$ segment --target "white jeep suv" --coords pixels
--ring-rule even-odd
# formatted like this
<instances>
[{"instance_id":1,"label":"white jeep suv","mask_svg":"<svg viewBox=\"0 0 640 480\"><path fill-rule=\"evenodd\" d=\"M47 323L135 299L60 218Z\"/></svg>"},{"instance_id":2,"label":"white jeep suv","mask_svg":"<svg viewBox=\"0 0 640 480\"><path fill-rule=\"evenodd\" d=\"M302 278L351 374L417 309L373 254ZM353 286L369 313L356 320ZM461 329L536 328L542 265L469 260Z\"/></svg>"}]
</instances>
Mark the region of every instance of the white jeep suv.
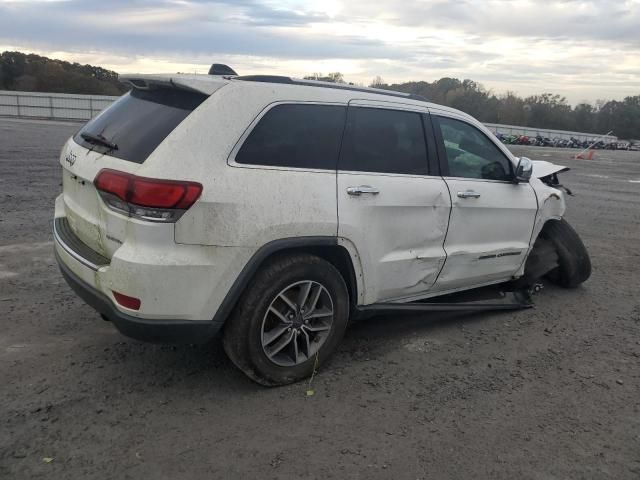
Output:
<instances>
[{"instance_id":1,"label":"white jeep suv","mask_svg":"<svg viewBox=\"0 0 640 480\"><path fill-rule=\"evenodd\" d=\"M330 356L343 336L348 320L364 312L413 306L433 297L495 284L528 286L544 275L565 286L575 286L590 277L590 258L576 233L562 218L565 209L564 194L555 175L566 168L513 156L482 124L466 114L403 93L271 76L195 75L139 75L123 78L133 88L69 139L60 154L64 192L56 199L54 228L55 254L65 279L78 294L124 334L139 339L164 342L206 342L221 331L226 353L249 377L267 386L287 383L306 377Z\"/></svg>"}]
</instances>

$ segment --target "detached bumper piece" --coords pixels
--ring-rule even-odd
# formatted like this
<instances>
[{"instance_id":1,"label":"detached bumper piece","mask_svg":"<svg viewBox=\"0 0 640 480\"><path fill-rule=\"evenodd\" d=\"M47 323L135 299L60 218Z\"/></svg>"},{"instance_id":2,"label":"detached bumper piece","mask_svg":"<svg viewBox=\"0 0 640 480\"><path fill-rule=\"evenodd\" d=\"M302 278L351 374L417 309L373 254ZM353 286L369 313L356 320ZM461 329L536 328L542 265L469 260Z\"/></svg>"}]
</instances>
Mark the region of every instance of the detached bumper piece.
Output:
<instances>
[{"instance_id":1,"label":"detached bumper piece","mask_svg":"<svg viewBox=\"0 0 640 480\"><path fill-rule=\"evenodd\" d=\"M418 302L400 303L383 303L359 306L358 311L363 314L390 313L435 312L453 312L457 311L472 312L502 310L515 310L533 308L529 290L518 290L511 292L507 292L495 287L485 287L477 289L448 295Z\"/></svg>"},{"instance_id":2,"label":"detached bumper piece","mask_svg":"<svg viewBox=\"0 0 640 480\"><path fill-rule=\"evenodd\" d=\"M56 258L63 276L71 288L89 305L113 323L122 334L137 340L156 343L179 344L201 344L206 343L216 336L222 327L222 322L215 322L211 320L199 321L155 319L144 319L125 314L119 311L108 297L85 282L69 269L61 260L56 251Z\"/></svg>"}]
</instances>

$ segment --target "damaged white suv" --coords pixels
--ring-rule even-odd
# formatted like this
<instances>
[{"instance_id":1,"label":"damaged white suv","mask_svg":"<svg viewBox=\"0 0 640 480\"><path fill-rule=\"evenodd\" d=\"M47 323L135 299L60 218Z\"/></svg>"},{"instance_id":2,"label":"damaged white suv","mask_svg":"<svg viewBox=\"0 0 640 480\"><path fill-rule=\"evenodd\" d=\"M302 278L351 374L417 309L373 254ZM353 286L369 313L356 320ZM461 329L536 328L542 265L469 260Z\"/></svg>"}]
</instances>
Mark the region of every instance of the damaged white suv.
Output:
<instances>
[{"instance_id":1,"label":"damaged white suv","mask_svg":"<svg viewBox=\"0 0 640 480\"><path fill-rule=\"evenodd\" d=\"M54 228L55 254L65 279L77 293L123 333L138 339L166 342L205 342L222 332L226 354L244 373L263 385L279 385L304 378L333 354L350 319L367 312L435 307L428 299L490 285L528 288L543 276L570 288L588 279L591 269L589 257L578 235L563 219L566 201L555 174L565 168L513 156L482 124L460 111L436 105L408 94L272 76L237 76L231 70L214 70L212 75L129 76L125 79L133 89L81 129L65 144L60 158L63 174L63 193L56 199Z\"/></svg>"}]
</instances>

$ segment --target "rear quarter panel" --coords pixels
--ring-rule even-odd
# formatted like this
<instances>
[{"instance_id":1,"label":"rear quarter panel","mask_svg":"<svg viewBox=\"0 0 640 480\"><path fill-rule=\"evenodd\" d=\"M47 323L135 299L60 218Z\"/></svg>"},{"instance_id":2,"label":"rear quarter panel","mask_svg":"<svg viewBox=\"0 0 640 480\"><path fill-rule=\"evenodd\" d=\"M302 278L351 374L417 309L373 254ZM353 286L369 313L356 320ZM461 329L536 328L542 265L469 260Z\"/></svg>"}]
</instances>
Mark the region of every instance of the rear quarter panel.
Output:
<instances>
[{"instance_id":1,"label":"rear quarter panel","mask_svg":"<svg viewBox=\"0 0 640 480\"><path fill-rule=\"evenodd\" d=\"M266 107L274 102L291 101L309 101L309 91L296 87L254 85L248 88L232 83L222 88L183 122L153 154L154 158L146 162L140 174L161 178L186 178L203 183L203 196L175 225L175 239L177 243L220 246L259 247L270 241L282 238L305 236L337 236L336 171L308 170L233 164L232 154L236 145L248 128ZM319 97L311 100L323 102L321 89L317 89ZM326 103L337 103L334 97Z\"/></svg>"}]
</instances>

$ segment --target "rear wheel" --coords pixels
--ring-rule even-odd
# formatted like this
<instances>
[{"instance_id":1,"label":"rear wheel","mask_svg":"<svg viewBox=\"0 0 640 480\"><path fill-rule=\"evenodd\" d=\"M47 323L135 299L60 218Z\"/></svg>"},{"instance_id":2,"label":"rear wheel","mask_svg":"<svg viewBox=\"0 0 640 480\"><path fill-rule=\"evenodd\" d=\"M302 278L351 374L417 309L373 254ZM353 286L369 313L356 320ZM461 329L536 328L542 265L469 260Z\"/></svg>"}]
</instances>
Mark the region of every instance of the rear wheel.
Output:
<instances>
[{"instance_id":1,"label":"rear wheel","mask_svg":"<svg viewBox=\"0 0 640 480\"><path fill-rule=\"evenodd\" d=\"M344 333L348 321L349 307L347 287L338 270L330 263L316 256L304 254L295 254L274 258L260 270L240 299L225 328L223 340L226 353L236 366L256 382L268 386L282 385L306 378L334 352Z\"/></svg>"},{"instance_id":2,"label":"rear wheel","mask_svg":"<svg viewBox=\"0 0 640 480\"><path fill-rule=\"evenodd\" d=\"M544 236L553 243L558 255L558 267L548 273L547 278L553 282L566 288L575 288L589 278L591 274L591 264L589 255L582 241L577 233L568 222L563 219L558 221L551 221L544 227Z\"/></svg>"}]
</instances>

